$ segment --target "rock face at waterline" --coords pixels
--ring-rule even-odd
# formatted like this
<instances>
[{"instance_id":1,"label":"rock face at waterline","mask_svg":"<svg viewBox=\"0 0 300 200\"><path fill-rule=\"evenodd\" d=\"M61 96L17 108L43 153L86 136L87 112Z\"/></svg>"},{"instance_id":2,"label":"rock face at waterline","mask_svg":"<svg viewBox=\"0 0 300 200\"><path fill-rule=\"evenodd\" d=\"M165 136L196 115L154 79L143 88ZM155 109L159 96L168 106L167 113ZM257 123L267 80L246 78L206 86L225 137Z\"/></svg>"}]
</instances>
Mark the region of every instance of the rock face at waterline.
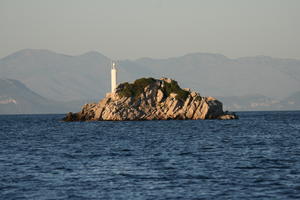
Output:
<instances>
[{"instance_id":1,"label":"rock face at waterline","mask_svg":"<svg viewBox=\"0 0 300 200\"><path fill-rule=\"evenodd\" d=\"M109 120L117 121L126 120L166 120L175 119L180 120L191 119L195 120L200 119L236 119L238 118L234 113L224 112L222 107L222 103L213 97L203 97L198 93L192 92L188 89L181 89L175 80L164 78L159 79L149 78L141 78L132 83L121 83L116 89L115 93L110 93L98 103L92 103L84 105L79 113L68 113L64 119L66 121L87 121L96 120L94 121Z\"/></svg>"}]
</instances>

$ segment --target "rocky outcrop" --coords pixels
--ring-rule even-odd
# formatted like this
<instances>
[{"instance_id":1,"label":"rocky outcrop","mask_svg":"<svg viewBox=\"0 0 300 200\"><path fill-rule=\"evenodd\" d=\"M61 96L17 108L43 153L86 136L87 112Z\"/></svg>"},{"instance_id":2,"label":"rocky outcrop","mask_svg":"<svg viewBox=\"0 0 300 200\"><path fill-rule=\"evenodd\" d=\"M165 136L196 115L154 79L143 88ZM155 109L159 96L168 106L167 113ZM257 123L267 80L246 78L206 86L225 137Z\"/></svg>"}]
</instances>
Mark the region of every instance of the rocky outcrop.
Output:
<instances>
[{"instance_id":1,"label":"rocky outcrop","mask_svg":"<svg viewBox=\"0 0 300 200\"><path fill-rule=\"evenodd\" d=\"M198 93L192 92L188 89L181 89L178 85L176 81L167 78L157 79L149 78L137 79L133 84L125 83L121 84L117 87L116 92L107 94L106 97L97 103L92 103L84 105L79 113L68 113L64 120L67 121L79 121L102 120L111 120L115 121L128 120L163 120L176 119L180 120L191 119L195 120L202 119L237 119L237 117L234 113L224 112L222 107L222 103L213 97L203 97Z\"/></svg>"}]
</instances>

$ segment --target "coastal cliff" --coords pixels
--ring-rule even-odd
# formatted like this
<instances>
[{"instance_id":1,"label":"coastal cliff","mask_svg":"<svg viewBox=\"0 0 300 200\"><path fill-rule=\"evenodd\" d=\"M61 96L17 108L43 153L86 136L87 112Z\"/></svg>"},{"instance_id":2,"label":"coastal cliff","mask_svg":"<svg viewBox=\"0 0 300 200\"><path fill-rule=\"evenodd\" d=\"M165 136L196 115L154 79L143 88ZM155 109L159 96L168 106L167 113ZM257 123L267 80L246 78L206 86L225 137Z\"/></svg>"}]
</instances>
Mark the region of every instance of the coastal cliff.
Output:
<instances>
[{"instance_id":1,"label":"coastal cliff","mask_svg":"<svg viewBox=\"0 0 300 200\"><path fill-rule=\"evenodd\" d=\"M157 79L151 78L142 78L137 80L133 83L121 83L116 89L114 93L107 94L106 97L97 103L85 104L80 112L76 113L68 113L64 119L66 121L95 121L110 120L114 121L131 120L166 120L175 119L180 120L191 119L195 120L202 119L237 119L238 117L234 113L224 112L223 109L222 103L213 97L202 97L199 93L193 92L188 89L183 89L179 87L178 83L174 80L166 78Z\"/></svg>"}]
</instances>

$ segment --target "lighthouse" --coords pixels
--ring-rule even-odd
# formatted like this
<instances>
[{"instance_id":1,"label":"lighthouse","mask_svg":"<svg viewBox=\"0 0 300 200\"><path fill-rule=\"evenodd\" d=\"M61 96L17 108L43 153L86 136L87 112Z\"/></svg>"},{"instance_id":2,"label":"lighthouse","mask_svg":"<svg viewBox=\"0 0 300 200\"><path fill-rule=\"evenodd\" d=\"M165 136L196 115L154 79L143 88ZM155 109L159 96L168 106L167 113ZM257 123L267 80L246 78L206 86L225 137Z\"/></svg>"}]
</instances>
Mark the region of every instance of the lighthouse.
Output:
<instances>
[{"instance_id":1,"label":"lighthouse","mask_svg":"<svg viewBox=\"0 0 300 200\"><path fill-rule=\"evenodd\" d=\"M111 66L111 93L114 93L117 86L117 75L116 62L114 61L112 61Z\"/></svg>"}]
</instances>

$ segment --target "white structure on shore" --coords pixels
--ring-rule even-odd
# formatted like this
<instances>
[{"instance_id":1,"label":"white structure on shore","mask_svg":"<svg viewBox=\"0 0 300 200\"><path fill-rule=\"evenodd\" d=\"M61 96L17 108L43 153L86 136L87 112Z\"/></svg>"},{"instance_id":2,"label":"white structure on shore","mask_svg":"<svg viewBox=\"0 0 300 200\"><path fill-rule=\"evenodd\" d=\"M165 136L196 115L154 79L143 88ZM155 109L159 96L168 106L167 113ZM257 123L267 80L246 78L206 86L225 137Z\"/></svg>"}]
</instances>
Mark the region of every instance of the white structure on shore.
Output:
<instances>
[{"instance_id":1,"label":"white structure on shore","mask_svg":"<svg viewBox=\"0 0 300 200\"><path fill-rule=\"evenodd\" d=\"M114 61L112 61L111 66L111 93L114 93L117 86L117 75L116 62Z\"/></svg>"}]
</instances>

